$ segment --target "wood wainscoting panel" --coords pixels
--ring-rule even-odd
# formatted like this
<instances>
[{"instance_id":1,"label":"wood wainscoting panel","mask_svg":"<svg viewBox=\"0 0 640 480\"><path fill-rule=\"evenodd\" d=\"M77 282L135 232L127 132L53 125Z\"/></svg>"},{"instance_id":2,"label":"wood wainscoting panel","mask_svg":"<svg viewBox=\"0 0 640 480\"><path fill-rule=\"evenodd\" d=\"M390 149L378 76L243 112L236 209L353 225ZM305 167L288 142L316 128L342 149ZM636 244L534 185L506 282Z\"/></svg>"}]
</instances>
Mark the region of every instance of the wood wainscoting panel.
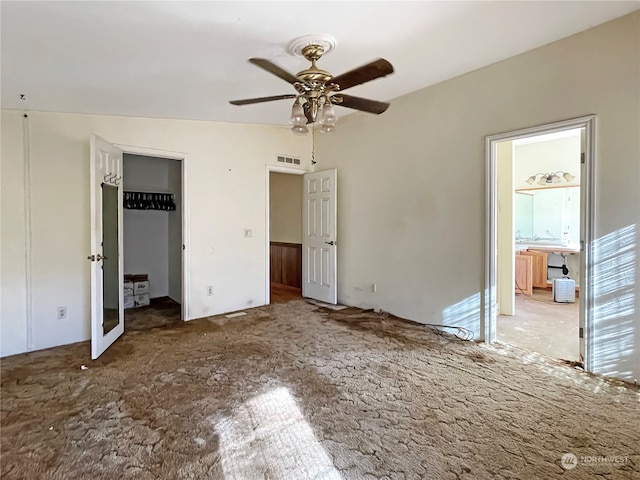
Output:
<instances>
[{"instance_id":1,"label":"wood wainscoting panel","mask_svg":"<svg viewBox=\"0 0 640 480\"><path fill-rule=\"evenodd\" d=\"M271 242L270 249L270 279L272 283L282 284L282 249Z\"/></svg>"},{"instance_id":2,"label":"wood wainscoting panel","mask_svg":"<svg viewBox=\"0 0 640 480\"><path fill-rule=\"evenodd\" d=\"M279 242L270 242L271 281L277 283L296 288L301 288L302 270L302 244Z\"/></svg>"}]
</instances>

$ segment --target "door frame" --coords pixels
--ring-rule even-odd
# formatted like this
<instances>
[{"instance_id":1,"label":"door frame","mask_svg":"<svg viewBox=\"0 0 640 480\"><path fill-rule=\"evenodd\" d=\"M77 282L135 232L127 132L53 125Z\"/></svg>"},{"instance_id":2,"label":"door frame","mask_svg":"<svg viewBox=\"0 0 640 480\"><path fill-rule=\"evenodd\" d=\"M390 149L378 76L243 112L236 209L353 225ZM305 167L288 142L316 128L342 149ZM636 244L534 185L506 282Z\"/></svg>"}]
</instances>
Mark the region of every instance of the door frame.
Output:
<instances>
[{"instance_id":1,"label":"door frame","mask_svg":"<svg viewBox=\"0 0 640 480\"><path fill-rule=\"evenodd\" d=\"M290 167L270 164L267 164L265 170L265 189L266 193L265 198L265 275L265 305L270 305L270 295L271 291L270 286L271 279L270 270L270 172L298 175L303 175L314 171L310 169ZM300 194L302 197L302 190Z\"/></svg>"},{"instance_id":2,"label":"door frame","mask_svg":"<svg viewBox=\"0 0 640 480\"><path fill-rule=\"evenodd\" d=\"M585 157L581 170L581 233L580 292L579 300L581 336L580 341L580 353L583 357L585 370L593 371L593 307L594 303L593 292L593 251L595 216L595 193L596 114L485 136L485 206L486 210L485 247L485 268L483 310L484 314L481 323L480 339L490 344L496 341L497 299L496 273L497 267L497 164L496 143L514 140L572 129L584 128L582 151Z\"/></svg>"},{"instance_id":3,"label":"door frame","mask_svg":"<svg viewBox=\"0 0 640 480\"><path fill-rule=\"evenodd\" d=\"M184 322L190 320L189 313L189 309L190 299L189 295L190 289L190 223L189 208L187 190L189 182L188 175L189 157L189 153L168 151L159 149L118 144L113 144L118 148L122 150L124 154L129 154L177 160L181 162L181 189L182 241L181 290L182 299L181 306L181 318Z\"/></svg>"}]
</instances>

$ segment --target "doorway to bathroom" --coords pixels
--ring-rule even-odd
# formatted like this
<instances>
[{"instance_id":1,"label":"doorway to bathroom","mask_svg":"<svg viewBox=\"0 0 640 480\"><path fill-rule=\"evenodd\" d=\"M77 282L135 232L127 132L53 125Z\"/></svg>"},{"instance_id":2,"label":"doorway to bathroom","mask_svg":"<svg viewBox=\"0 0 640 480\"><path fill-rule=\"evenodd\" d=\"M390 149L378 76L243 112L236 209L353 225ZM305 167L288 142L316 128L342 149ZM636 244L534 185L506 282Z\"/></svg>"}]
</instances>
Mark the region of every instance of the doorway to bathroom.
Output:
<instances>
[{"instance_id":1,"label":"doorway to bathroom","mask_svg":"<svg viewBox=\"0 0 640 480\"><path fill-rule=\"evenodd\" d=\"M488 323L493 327L493 339L550 357L583 364L585 357L585 326L587 321L588 283L588 261L584 247L591 225L589 205L590 175L591 163L587 157L591 124L587 118L508 134L491 141L491 149L494 210L490 210L495 230L489 243L495 244L495 254L488 256L493 272L495 303L488 305Z\"/></svg>"}]
</instances>

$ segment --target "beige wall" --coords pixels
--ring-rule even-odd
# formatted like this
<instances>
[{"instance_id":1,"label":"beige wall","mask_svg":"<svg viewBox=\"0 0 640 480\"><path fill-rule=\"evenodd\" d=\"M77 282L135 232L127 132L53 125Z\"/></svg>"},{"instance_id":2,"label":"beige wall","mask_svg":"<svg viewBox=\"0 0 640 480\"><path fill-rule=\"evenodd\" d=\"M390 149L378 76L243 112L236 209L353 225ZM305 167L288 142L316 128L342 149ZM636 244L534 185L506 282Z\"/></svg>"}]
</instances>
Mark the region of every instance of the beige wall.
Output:
<instances>
[{"instance_id":1,"label":"beige wall","mask_svg":"<svg viewBox=\"0 0 640 480\"><path fill-rule=\"evenodd\" d=\"M1 187L0 192L0 288L0 352L17 353L24 350L27 340L27 310L26 301L27 283L25 257L25 243L27 239L27 231L25 227L25 220L27 200L25 194L25 165L23 161L23 141L22 116L16 112L8 118L2 115L0 126L1 167L0 172Z\"/></svg>"},{"instance_id":2,"label":"beige wall","mask_svg":"<svg viewBox=\"0 0 640 480\"><path fill-rule=\"evenodd\" d=\"M334 134L316 138L317 170L337 167L339 172L338 243L339 300L346 304L378 308L421 322L463 324L479 332L483 312L485 245L485 171L484 138L488 135L590 114L597 114L597 157L595 183L596 288L595 333L599 339L594 348L595 371L623 378L640 378L640 258L638 251L640 212L640 41L640 15L636 12L568 38L393 100L388 112L379 116L357 113L340 121ZM620 279L617 284L608 283L608 269ZM625 256L615 256L616 246L629 253ZM376 282L378 293L371 293L367 285Z\"/></svg>"},{"instance_id":3,"label":"beige wall","mask_svg":"<svg viewBox=\"0 0 640 480\"><path fill-rule=\"evenodd\" d=\"M272 172L270 174L270 241L293 243L302 243L302 175L287 174Z\"/></svg>"},{"instance_id":4,"label":"beige wall","mask_svg":"<svg viewBox=\"0 0 640 480\"><path fill-rule=\"evenodd\" d=\"M186 173L190 240L186 247L190 256L187 299L191 319L264 304L266 288L266 189L265 164L276 163L277 154L288 154L302 158L302 168L310 167L311 138L294 136L287 127L215 123L209 122L33 112L29 113L29 162L23 156L22 111L3 111L1 128L2 142L2 279L1 356L84 340L90 337L90 265L86 258L90 251L89 171L89 139L93 132L114 143L184 153L187 157ZM23 170L30 163L31 169L30 209L25 210ZM56 321L56 306L68 305L68 319ZM32 259L31 272L25 270L25 255ZM33 235L31 245L24 242L27 230ZM214 296L207 296L205 288L210 285L214 287ZM243 238L245 228L253 230L252 238ZM32 345L26 345L29 330L33 336ZM31 223L26 222L25 211L31 214ZM33 308L31 316L26 310L27 304ZM33 289L25 288L29 281ZM34 326L28 328L29 318Z\"/></svg>"}]
</instances>

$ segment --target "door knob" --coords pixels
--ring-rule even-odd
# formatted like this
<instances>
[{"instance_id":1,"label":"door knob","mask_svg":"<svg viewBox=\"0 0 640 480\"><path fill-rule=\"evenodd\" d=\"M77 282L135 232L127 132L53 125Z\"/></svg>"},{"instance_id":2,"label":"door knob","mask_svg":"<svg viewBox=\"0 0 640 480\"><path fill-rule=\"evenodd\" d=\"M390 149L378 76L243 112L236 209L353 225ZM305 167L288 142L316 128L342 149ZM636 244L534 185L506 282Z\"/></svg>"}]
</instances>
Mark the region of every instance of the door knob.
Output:
<instances>
[{"instance_id":1,"label":"door knob","mask_svg":"<svg viewBox=\"0 0 640 480\"><path fill-rule=\"evenodd\" d=\"M105 256L100 255L102 254L97 254L96 259L98 261L102 260L106 260L108 258Z\"/></svg>"},{"instance_id":2,"label":"door knob","mask_svg":"<svg viewBox=\"0 0 640 480\"><path fill-rule=\"evenodd\" d=\"M329 241L331 242L324 242L324 243L332 246L336 244L335 243L334 241Z\"/></svg>"},{"instance_id":3,"label":"door knob","mask_svg":"<svg viewBox=\"0 0 640 480\"><path fill-rule=\"evenodd\" d=\"M86 258L92 261L95 261L96 260L95 255L90 255Z\"/></svg>"}]
</instances>

